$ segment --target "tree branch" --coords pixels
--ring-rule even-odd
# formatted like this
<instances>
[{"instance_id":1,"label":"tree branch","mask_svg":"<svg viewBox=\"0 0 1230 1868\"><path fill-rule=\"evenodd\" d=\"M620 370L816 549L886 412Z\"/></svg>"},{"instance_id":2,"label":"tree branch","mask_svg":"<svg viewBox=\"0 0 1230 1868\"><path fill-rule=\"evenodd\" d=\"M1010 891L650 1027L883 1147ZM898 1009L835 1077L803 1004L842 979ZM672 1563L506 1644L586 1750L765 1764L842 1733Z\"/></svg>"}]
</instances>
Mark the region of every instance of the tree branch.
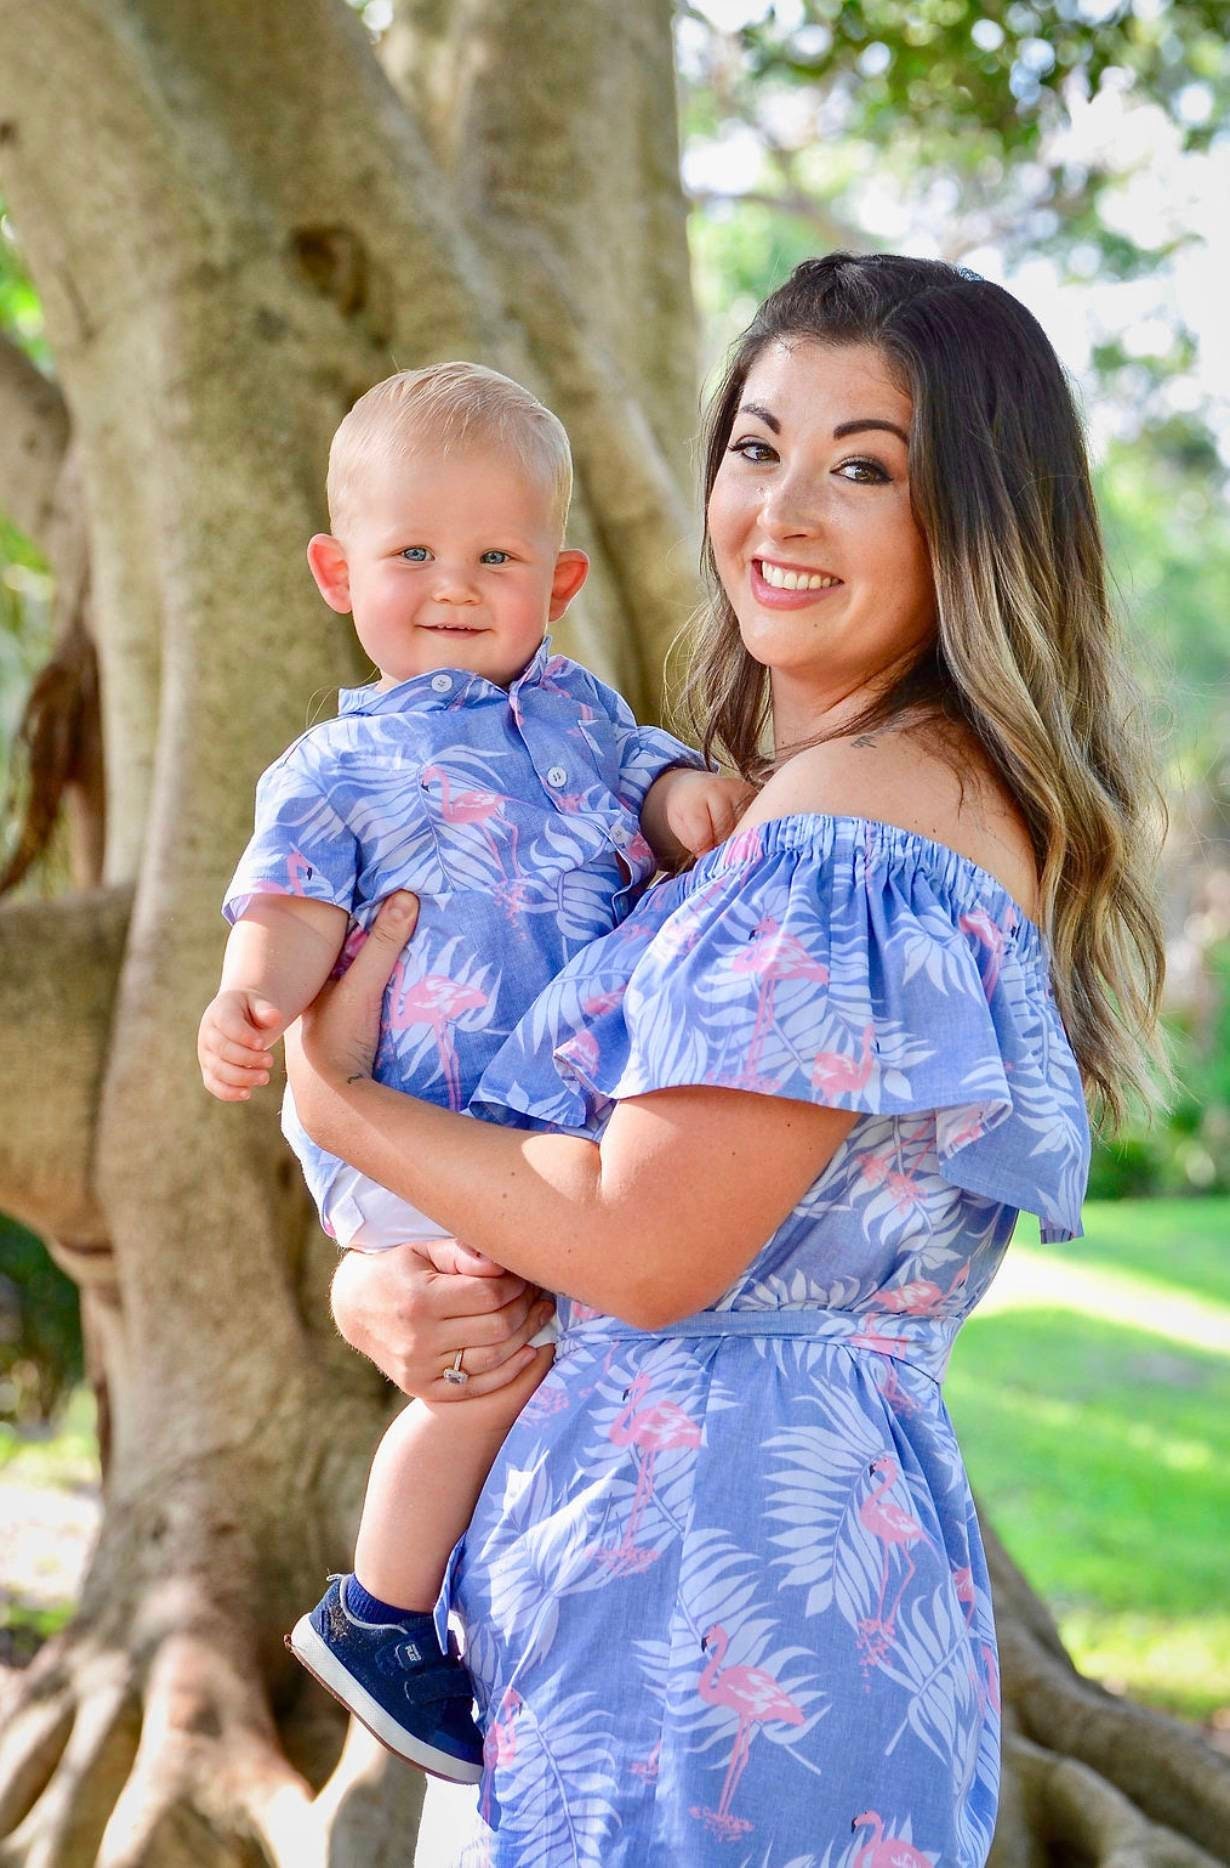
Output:
<instances>
[{"instance_id":1,"label":"tree branch","mask_svg":"<svg viewBox=\"0 0 1230 1868\"><path fill-rule=\"evenodd\" d=\"M536 0L533 6L510 6L507 0L466 0L443 11L436 0L404 0L401 27L411 38L419 61L401 80L413 89L422 70L442 127L438 129L466 211L490 233L529 238L556 257L585 337L614 364L618 378L643 405L645 420L679 485L687 484L697 389L696 335L679 172L679 145L670 0ZM524 316L529 304L518 296L515 307Z\"/></svg>"},{"instance_id":2,"label":"tree branch","mask_svg":"<svg viewBox=\"0 0 1230 1868\"><path fill-rule=\"evenodd\" d=\"M0 1027L6 1034L5 1067L0 1076L0 1206L37 1231L83 1247L100 1242L107 1236L92 1184L93 1143L111 1026L111 1009L120 970L131 899L127 890L110 890L48 902L10 903L0 909Z\"/></svg>"},{"instance_id":3,"label":"tree branch","mask_svg":"<svg viewBox=\"0 0 1230 1868\"><path fill-rule=\"evenodd\" d=\"M523 229L498 239L498 248L510 297L521 307L524 325L537 361L551 387L551 399L570 436L580 485L631 629L637 659L621 673L633 702L661 714L664 653L692 607L695 596L695 518L641 403L574 298L572 277L543 237Z\"/></svg>"},{"instance_id":4,"label":"tree branch","mask_svg":"<svg viewBox=\"0 0 1230 1868\"><path fill-rule=\"evenodd\" d=\"M49 556L56 527L58 485L68 446L70 427L67 405L58 386L46 377L10 338L0 332L0 507L20 530Z\"/></svg>"},{"instance_id":5,"label":"tree branch","mask_svg":"<svg viewBox=\"0 0 1230 1868\"><path fill-rule=\"evenodd\" d=\"M771 213L793 216L812 226L825 250L849 248L860 250L866 246L867 235L835 215L819 195L814 196L800 189L786 189L780 192L752 189L739 190L693 187L687 191L689 201L697 207L717 204L759 206Z\"/></svg>"}]
</instances>

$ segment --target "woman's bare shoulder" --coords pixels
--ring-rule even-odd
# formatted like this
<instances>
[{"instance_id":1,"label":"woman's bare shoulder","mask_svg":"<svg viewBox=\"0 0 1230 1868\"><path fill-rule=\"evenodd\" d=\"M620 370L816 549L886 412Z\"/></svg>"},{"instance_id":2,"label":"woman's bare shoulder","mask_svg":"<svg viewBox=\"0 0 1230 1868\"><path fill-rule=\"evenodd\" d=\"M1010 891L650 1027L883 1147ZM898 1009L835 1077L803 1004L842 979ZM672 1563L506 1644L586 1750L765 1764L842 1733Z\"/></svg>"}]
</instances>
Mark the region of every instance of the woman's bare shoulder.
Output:
<instances>
[{"instance_id":1,"label":"woman's bare shoulder","mask_svg":"<svg viewBox=\"0 0 1230 1868\"><path fill-rule=\"evenodd\" d=\"M993 874L1028 914L1034 914L1038 898L1038 868L1023 813L976 739L955 729L932 731L891 723L870 731L828 741L795 754L769 780L741 821L746 826L785 816L814 813L866 818L894 825L953 849Z\"/></svg>"}]
</instances>

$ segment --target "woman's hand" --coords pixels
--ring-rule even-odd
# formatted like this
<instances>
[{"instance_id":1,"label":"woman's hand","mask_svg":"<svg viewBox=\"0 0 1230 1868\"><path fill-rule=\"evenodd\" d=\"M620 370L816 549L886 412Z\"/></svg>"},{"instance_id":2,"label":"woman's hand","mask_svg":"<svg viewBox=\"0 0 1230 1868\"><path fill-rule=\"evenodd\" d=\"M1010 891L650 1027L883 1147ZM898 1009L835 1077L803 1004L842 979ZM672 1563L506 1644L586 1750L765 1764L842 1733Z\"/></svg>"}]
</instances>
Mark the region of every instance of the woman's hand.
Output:
<instances>
[{"instance_id":1,"label":"woman's hand","mask_svg":"<svg viewBox=\"0 0 1230 1868\"><path fill-rule=\"evenodd\" d=\"M331 1092L357 1078L371 1078L378 1039L384 989L403 949L417 926L419 907L417 896L402 890L386 899L345 974L328 982L285 1038L287 1071L300 1121L317 1145L329 1147L327 1125L334 1106Z\"/></svg>"},{"instance_id":2,"label":"woman's hand","mask_svg":"<svg viewBox=\"0 0 1230 1868\"><path fill-rule=\"evenodd\" d=\"M344 1252L332 1282L333 1317L343 1338L372 1361L404 1393L436 1402L467 1400L507 1386L523 1373L536 1353L525 1346L552 1314L554 1304L534 1287L451 1239L407 1244L381 1253ZM460 1348L465 1351L463 1367L470 1379L463 1385L448 1384L441 1377Z\"/></svg>"}]
</instances>

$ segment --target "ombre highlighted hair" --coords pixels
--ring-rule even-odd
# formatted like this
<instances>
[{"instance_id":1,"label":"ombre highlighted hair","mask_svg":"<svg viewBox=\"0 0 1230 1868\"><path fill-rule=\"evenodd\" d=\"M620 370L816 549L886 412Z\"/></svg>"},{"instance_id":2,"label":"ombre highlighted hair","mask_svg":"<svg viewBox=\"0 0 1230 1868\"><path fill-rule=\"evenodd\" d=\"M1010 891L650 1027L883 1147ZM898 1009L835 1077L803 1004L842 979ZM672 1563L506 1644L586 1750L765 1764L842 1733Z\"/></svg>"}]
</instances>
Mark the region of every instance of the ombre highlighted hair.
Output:
<instances>
[{"instance_id":1,"label":"ombre highlighted hair","mask_svg":"<svg viewBox=\"0 0 1230 1868\"><path fill-rule=\"evenodd\" d=\"M894 256L835 253L803 264L757 311L711 400L704 431L706 508L748 375L769 344L874 345L913 404L908 467L914 513L929 549L938 618L936 638L839 736L905 716L951 722L975 734L1027 820L1041 876L1041 918L1052 947L1054 993L1094 1107L1112 1128L1122 1121L1130 1097L1156 1104L1169 1074L1157 1033L1165 948L1153 881L1166 819L1140 695L1126 665L1108 593L1104 553L1082 428L1062 366L1036 319L1004 289L947 263ZM691 649L683 701L705 744L754 781L772 769L762 747L769 714L768 672L744 649L706 530L701 559L707 594Z\"/></svg>"}]
</instances>

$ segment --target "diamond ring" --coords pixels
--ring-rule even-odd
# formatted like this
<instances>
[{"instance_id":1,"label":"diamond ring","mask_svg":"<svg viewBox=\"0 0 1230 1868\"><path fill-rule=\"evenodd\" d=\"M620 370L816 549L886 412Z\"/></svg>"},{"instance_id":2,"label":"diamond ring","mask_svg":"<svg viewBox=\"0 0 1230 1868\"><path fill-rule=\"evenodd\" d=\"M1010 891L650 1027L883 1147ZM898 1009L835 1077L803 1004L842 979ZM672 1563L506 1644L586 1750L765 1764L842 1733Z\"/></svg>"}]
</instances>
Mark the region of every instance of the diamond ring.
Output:
<instances>
[{"instance_id":1,"label":"diamond ring","mask_svg":"<svg viewBox=\"0 0 1230 1868\"><path fill-rule=\"evenodd\" d=\"M442 1379L448 1383L455 1385L464 1385L469 1379L469 1374L462 1368L462 1360L464 1353L464 1349L458 1349L451 1365L442 1370Z\"/></svg>"}]
</instances>

